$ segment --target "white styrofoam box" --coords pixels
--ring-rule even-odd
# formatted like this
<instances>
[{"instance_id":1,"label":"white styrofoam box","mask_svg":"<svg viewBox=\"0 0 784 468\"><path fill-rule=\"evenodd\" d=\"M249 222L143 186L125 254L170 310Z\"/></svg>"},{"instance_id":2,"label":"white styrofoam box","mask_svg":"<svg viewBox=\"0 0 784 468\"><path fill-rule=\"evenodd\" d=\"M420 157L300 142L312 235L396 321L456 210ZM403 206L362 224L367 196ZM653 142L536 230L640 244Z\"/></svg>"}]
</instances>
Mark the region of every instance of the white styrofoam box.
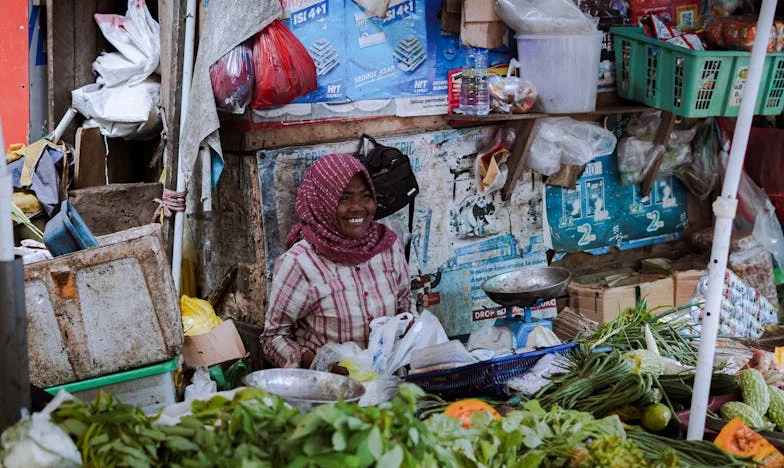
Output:
<instances>
[{"instance_id":1,"label":"white styrofoam box","mask_svg":"<svg viewBox=\"0 0 784 468\"><path fill-rule=\"evenodd\" d=\"M109 374L166 360L178 354L183 342L180 309L158 224L132 229L101 238L100 246L25 266L25 287L31 383L44 388Z\"/></svg>"}]
</instances>

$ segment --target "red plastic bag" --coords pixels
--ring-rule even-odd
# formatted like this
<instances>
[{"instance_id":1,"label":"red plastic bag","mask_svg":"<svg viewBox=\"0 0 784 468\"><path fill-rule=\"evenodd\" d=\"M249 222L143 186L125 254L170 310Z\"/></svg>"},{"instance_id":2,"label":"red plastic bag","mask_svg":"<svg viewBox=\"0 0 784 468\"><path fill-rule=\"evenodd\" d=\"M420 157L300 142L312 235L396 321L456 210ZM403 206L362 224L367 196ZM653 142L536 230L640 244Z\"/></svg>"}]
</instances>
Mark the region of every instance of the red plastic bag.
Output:
<instances>
[{"instance_id":1,"label":"red plastic bag","mask_svg":"<svg viewBox=\"0 0 784 468\"><path fill-rule=\"evenodd\" d=\"M213 91L218 109L237 114L243 114L252 97L254 78L254 70L252 58L252 51L249 42L244 42L227 53L211 66L209 70Z\"/></svg>"},{"instance_id":2,"label":"red plastic bag","mask_svg":"<svg viewBox=\"0 0 784 468\"><path fill-rule=\"evenodd\" d=\"M253 57L256 81L252 106L255 110L287 104L299 97L309 93L317 89L317 78L315 64L305 47L281 21L276 19L256 36L253 41Z\"/></svg>"}]
</instances>

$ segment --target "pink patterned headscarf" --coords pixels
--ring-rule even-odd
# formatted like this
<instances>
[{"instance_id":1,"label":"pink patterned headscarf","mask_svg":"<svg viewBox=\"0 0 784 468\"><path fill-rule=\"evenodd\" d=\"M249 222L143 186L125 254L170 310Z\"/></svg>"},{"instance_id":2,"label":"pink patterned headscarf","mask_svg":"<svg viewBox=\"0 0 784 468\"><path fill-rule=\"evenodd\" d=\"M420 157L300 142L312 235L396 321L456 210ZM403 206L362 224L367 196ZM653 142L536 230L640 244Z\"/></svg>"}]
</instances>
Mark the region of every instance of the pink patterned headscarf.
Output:
<instances>
[{"instance_id":1,"label":"pink patterned headscarf","mask_svg":"<svg viewBox=\"0 0 784 468\"><path fill-rule=\"evenodd\" d=\"M340 233L337 218L337 208L343 193L352 177L360 173L367 182L375 201L375 193L369 174L359 160L348 154L333 154L319 158L308 171L297 192L295 210L301 221L291 229L286 239L287 248L303 238L312 246L317 253L336 263L345 264L355 264L365 262L377 254L390 248L397 238L396 234L384 225L374 222L366 235L360 239L349 238Z\"/></svg>"}]
</instances>

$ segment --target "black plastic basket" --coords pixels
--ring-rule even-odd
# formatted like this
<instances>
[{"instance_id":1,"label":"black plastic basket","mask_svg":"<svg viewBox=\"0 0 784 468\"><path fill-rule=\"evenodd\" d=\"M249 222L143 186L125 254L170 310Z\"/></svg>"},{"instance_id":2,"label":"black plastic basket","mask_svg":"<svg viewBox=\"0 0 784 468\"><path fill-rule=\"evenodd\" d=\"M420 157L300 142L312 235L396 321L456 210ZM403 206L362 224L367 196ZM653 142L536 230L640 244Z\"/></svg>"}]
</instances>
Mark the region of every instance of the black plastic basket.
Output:
<instances>
[{"instance_id":1,"label":"black plastic basket","mask_svg":"<svg viewBox=\"0 0 784 468\"><path fill-rule=\"evenodd\" d=\"M442 370L410 375L403 377L406 381L417 385L427 392L446 398L487 395L503 395L503 383L525 373L534 366L539 359L546 354L563 354L569 352L577 347L577 343L569 343L521 354L517 354L480 362L452 369Z\"/></svg>"}]
</instances>

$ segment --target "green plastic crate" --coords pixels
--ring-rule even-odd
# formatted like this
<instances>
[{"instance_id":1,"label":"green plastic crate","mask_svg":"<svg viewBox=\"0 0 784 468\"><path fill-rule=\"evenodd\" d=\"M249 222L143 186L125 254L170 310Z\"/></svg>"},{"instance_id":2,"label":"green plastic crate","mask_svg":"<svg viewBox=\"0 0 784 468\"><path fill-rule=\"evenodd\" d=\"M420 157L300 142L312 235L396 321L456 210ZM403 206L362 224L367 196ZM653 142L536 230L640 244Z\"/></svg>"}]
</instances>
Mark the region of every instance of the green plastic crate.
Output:
<instances>
[{"instance_id":1,"label":"green plastic crate","mask_svg":"<svg viewBox=\"0 0 784 468\"><path fill-rule=\"evenodd\" d=\"M693 118L738 115L751 53L738 51L695 51L650 38L638 27L616 27L611 29L614 42L617 93L620 97L642 102L652 107L668 111L681 116ZM755 113L766 115L779 115L784 108L784 53L767 53Z\"/></svg>"},{"instance_id":2,"label":"green plastic crate","mask_svg":"<svg viewBox=\"0 0 784 468\"><path fill-rule=\"evenodd\" d=\"M173 378L173 372L177 366L177 358L156 364L103 376L51 387L45 389L49 394L56 395L60 389L64 389L76 397L84 401L92 401L99 391L110 392L121 402L141 407L146 413L152 413L163 407L176 403L176 396Z\"/></svg>"}]
</instances>

